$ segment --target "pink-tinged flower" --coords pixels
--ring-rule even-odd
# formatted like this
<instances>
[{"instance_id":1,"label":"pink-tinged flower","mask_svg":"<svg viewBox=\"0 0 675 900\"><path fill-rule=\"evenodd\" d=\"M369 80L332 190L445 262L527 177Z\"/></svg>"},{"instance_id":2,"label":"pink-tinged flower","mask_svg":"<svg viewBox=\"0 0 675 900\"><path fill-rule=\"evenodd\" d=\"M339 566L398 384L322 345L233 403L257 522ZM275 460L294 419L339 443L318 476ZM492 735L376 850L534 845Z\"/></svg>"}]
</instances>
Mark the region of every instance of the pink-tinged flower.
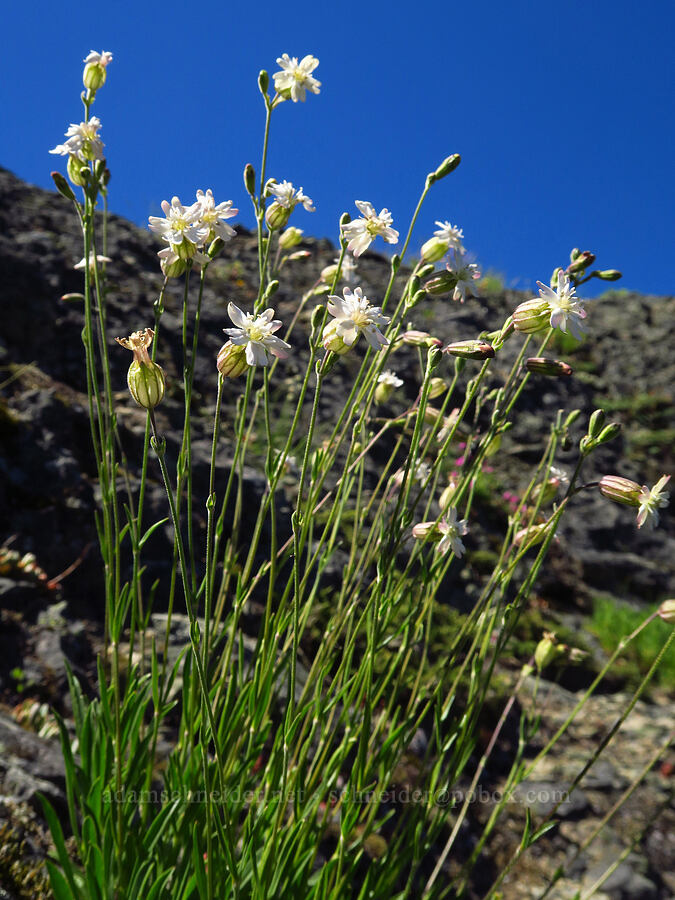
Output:
<instances>
[{"instance_id":1,"label":"pink-tinged flower","mask_svg":"<svg viewBox=\"0 0 675 900\"><path fill-rule=\"evenodd\" d=\"M374 208L368 201L355 201L355 205L362 214L362 217L342 226L343 237L349 241L347 248L357 257L362 255L379 234L387 243L396 243L399 238L399 232L392 228L393 219L387 208L383 208L377 215Z\"/></svg>"},{"instance_id":2,"label":"pink-tinged flower","mask_svg":"<svg viewBox=\"0 0 675 900\"><path fill-rule=\"evenodd\" d=\"M659 518L658 509L667 507L669 499L669 492L663 490L671 477L668 475L663 475L659 480L651 489L644 485L639 496L639 508L637 518L638 529L645 525L649 529L653 528L658 524Z\"/></svg>"},{"instance_id":3,"label":"pink-tinged flower","mask_svg":"<svg viewBox=\"0 0 675 900\"><path fill-rule=\"evenodd\" d=\"M226 242L236 235L235 230L224 221L237 215L240 210L232 207L232 201L225 201L216 205L211 188L207 190L205 194L201 189L196 192L196 199L199 209L198 225L203 241L211 241L217 237Z\"/></svg>"},{"instance_id":4,"label":"pink-tinged flower","mask_svg":"<svg viewBox=\"0 0 675 900\"><path fill-rule=\"evenodd\" d=\"M245 358L249 366L261 365L268 366L271 361L270 355L283 359L287 358L291 346L274 334L282 325L282 321L273 319L274 310L269 308L257 316L245 313L230 301L228 305L228 315L236 327L223 329L234 346L245 346Z\"/></svg>"},{"instance_id":5,"label":"pink-tinged flower","mask_svg":"<svg viewBox=\"0 0 675 900\"><path fill-rule=\"evenodd\" d=\"M436 551L440 554L451 551L460 559L466 550L461 538L469 532L466 520L458 521L456 508L452 507L446 510L444 517L437 522L426 522L415 525L412 530L413 537L417 539L428 539L437 543Z\"/></svg>"},{"instance_id":6,"label":"pink-tinged flower","mask_svg":"<svg viewBox=\"0 0 675 900\"><path fill-rule=\"evenodd\" d=\"M281 96L290 97L293 102L306 101L306 91L316 94L320 93L321 82L314 78L311 74L318 65L320 61L311 55L306 55L299 63L297 57L290 57L285 53L275 61L282 69L273 75L275 89Z\"/></svg>"},{"instance_id":7,"label":"pink-tinged flower","mask_svg":"<svg viewBox=\"0 0 675 900\"><path fill-rule=\"evenodd\" d=\"M97 133L102 124L97 117L93 116L88 121L77 124L70 124L65 135L68 140L49 151L50 154L67 155L74 157L85 163L95 160L103 159L103 149L104 145Z\"/></svg>"},{"instance_id":8,"label":"pink-tinged flower","mask_svg":"<svg viewBox=\"0 0 675 900\"><path fill-rule=\"evenodd\" d=\"M200 228L200 220L201 208L199 203L195 203L188 207L184 207L177 196L174 196L170 204L166 200L161 202L161 206L166 218L149 216L149 229L161 236L181 258L191 258L195 253L198 244L202 243L203 232Z\"/></svg>"},{"instance_id":9,"label":"pink-tinged flower","mask_svg":"<svg viewBox=\"0 0 675 900\"><path fill-rule=\"evenodd\" d=\"M555 291L541 282L537 282L540 288L539 293L541 298L548 302L550 310L550 324L552 328L558 328L565 333L569 332L578 340L584 336L584 329L581 323L586 316L586 312L583 307L583 301L575 296L576 288L570 285L569 276L561 270L558 273L557 287Z\"/></svg>"},{"instance_id":10,"label":"pink-tinged flower","mask_svg":"<svg viewBox=\"0 0 675 900\"><path fill-rule=\"evenodd\" d=\"M328 297L327 308L330 315L334 316L335 321L329 323L324 330L324 345L327 349L340 352L336 347L338 343L348 349L355 343L360 334L364 335L372 349L377 351L389 343L379 329L390 322L389 318L383 315L381 308L372 306L364 295L360 287L355 288L353 292L346 286L343 290L343 298L333 295Z\"/></svg>"},{"instance_id":11,"label":"pink-tinged flower","mask_svg":"<svg viewBox=\"0 0 675 900\"><path fill-rule=\"evenodd\" d=\"M474 282L480 278L481 274L478 268L477 264L468 262L464 255L460 251L455 250L450 261L446 265L447 270L455 277L456 281L453 293L453 300L464 303L467 295L467 293L476 296L475 292L473 288Z\"/></svg>"},{"instance_id":12,"label":"pink-tinged flower","mask_svg":"<svg viewBox=\"0 0 675 900\"><path fill-rule=\"evenodd\" d=\"M87 64L95 64L103 66L105 68L112 62L113 58L112 52L106 51L97 52L92 50L83 61Z\"/></svg>"}]
</instances>

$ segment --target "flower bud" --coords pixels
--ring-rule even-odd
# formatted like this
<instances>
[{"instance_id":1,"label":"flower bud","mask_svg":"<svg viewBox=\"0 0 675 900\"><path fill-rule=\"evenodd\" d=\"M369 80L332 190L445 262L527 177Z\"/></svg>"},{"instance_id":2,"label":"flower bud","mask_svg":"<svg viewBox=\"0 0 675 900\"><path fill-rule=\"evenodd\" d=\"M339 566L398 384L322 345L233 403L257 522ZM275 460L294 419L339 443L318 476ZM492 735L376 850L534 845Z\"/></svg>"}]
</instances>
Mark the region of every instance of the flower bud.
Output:
<instances>
[{"instance_id":1,"label":"flower bud","mask_svg":"<svg viewBox=\"0 0 675 900\"><path fill-rule=\"evenodd\" d=\"M567 268L567 274L582 274L596 259L596 255L589 251L585 251L578 254L578 255L570 264Z\"/></svg>"},{"instance_id":2,"label":"flower bud","mask_svg":"<svg viewBox=\"0 0 675 900\"><path fill-rule=\"evenodd\" d=\"M84 187L90 179L91 174L89 169L76 155L70 155L67 164L67 170L68 176L73 184L80 187Z\"/></svg>"},{"instance_id":3,"label":"flower bud","mask_svg":"<svg viewBox=\"0 0 675 900\"><path fill-rule=\"evenodd\" d=\"M603 496L616 502L626 505L636 507L640 505L640 497L642 490L641 486L635 482L619 476L611 475L607 475L602 477L599 483L599 489Z\"/></svg>"},{"instance_id":4,"label":"flower bud","mask_svg":"<svg viewBox=\"0 0 675 900\"><path fill-rule=\"evenodd\" d=\"M513 324L516 331L527 334L535 333L549 326L550 320L550 307L548 301L538 298L522 302L515 310L513 314Z\"/></svg>"},{"instance_id":5,"label":"flower bud","mask_svg":"<svg viewBox=\"0 0 675 900\"><path fill-rule=\"evenodd\" d=\"M424 413L424 421L428 424L434 425L441 417L441 411L435 407L430 406L426 406Z\"/></svg>"},{"instance_id":6,"label":"flower bud","mask_svg":"<svg viewBox=\"0 0 675 900\"><path fill-rule=\"evenodd\" d=\"M617 270L608 269L610 270L595 270L591 273L591 277L596 277L602 280L609 281L614 281L618 280L622 277L622 273Z\"/></svg>"},{"instance_id":7,"label":"flower bud","mask_svg":"<svg viewBox=\"0 0 675 900\"><path fill-rule=\"evenodd\" d=\"M573 249L570 253L570 262L573 263L578 258L581 253L580 249L578 248L573 248Z\"/></svg>"},{"instance_id":8,"label":"flower bud","mask_svg":"<svg viewBox=\"0 0 675 900\"><path fill-rule=\"evenodd\" d=\"M525 363L526 369L530 372L550 377L568 377L572 375L573 369L567 364L561 361L547 358L528 358Z\"/></svg>"},{"instance_id":9,"label":"flower bud","mask_svg":"<svg viewBox=\"0 0 675 900\"><path fill-rule=\"evenodd\" d=\"M172 252L171 254L164 258L160 257L160 267L165 277L170 278L176 278L181 276L187 269L187 261L181 258Z\"/></svg>"},{"instance_id":10,"label":"flower bud","mask_svg":"<svg viewBox=\"0 0 675 900\"><path fill-rule=\"evenodd\" d=\"M218 354L216 366L219 373L224 377L233 378L240 376L249 368L245 355L246 347L234 344L228 340L221 348Z\"/></svg>"},{"instance_id":11,"label":"flower bud","mask_svg":"<svg viewBox=\"0 0 675 900\"><path fill-rule=\"evenodd\" d=\"M385 381L377 383L374 396L376 404L382 404L387 402L390 398L394 391L395 387L392 383Z\"/></svg>"},{"instance_id":12,"label":"flower bud","mask_svg":"<svg viewBox=\"0 0 675 900\"><path fill-rule=\"evenodd\" d=\"M107 66L114 58L110 52L103 51L100 54L92 51L85 61L86 64L83 73L83 83L86 88L93 93L102 87L106 80Z\"/></svg>"},{"instance_id":13,"label":"flower bud","mask_svg":"<svg viewBox=\"0 0 675 900\"><path fill-rule=\"evenodd\" d=\"M58 192L66 199L74 202L76 199L74 194L70 186L62 174L56 171L50 173Z\"/></svg>"},{"instance_id":14,"label":"flower bud","mask_svg":"<svg viewBox=\"0 0 675 900\"><path fill-rule=\"evenodd\" d=\"M163 371L150 357L148 351L154 336L153 329L147 328L145 330L132 333L127 339L116 338L118 343L133 352L134 358L128 370L127 380L130 393L136 402L141 406L147 409L152 409L160 403L163 398L165 389L165 380Z\"/></svg>"},{"instance_id":15,"label":"flower bud","mask_svg":"<svg viewBox=\"0 0 675 900\"><path fill-rule=\"evenodd\" d=\"M333 320L326 325L323 331L322 340L323 345L326 350L339 355L345 354L350 350L350 346L345 343L341 335L337 333L338 320Z\"/></svg>"},{"instance_id":16,"label":"flower bud","mask_svg":"<svg viewBox=\"0 0 675 900\"><path fill-rule=\"evenodd\" d=\"M620 433L622 427L620 423L614 422L604 427L596 439L596 444L598 445L609 442L617 437Z\"/></svg>"},{"instance_id":17,"label":"flower bud","mask_svg":"<svg viewBox=\"0 0 675 900\"><path fill-rule=\"evenodd\" d=\"M525 545L529 548L537 545L543 542L548 528L548 523L544 523L537 525L533 525L527 528L522 529L516 533L513 539L513 543L519 547Z\"/></svg>"},{"instance_id":18,"label":"flower bud","mask_svg":"<svg viewBox=\"0 0 675 900\"><path fill-rule=\"evenodd\" d=\"M658 614L662 620L669 624L675 624L675 599L666 599L660 606L658 610Z\"/></svg>"},{"instance_id":19,"label":"flower bud","mask_svg":"<svg viewBox=\"0 0 675 900\"><path fill-rule=\"evenodd\" d=\"M427 263L420 266L417 270L417 276L420 280L425 278L431 274L434 270L434 265L431 263Z\"/></svg>"},{"instance_id":20,"label":"flower bud","mask_svg":"<svg viewBox=\"0 0 675 900\"><path fill-rule=\"evenodd\" d=\"M441 259L448 251L448 243L440 238L436 237L432 237L423 244L421 251L421 259L427 263L434 263Z\"/></svg>"},{"instance_id":21,"label":"flower bud","mask_svg":"<svg viewBox=\"0 0 675 900\"><path fill-rule=\"evenodd\" d=\"M457 284L457 278L456 274L447 270L441 270L435 274L424 283L424 288L426 292L434 296L442 296L453 291Z\"/></svg>"},{"instance_id":22,"label":"flower bud","mask_svg":"<svg viewBox=\"0 0 675 900\"><path fill-rule=\"evenodd\" d=\"M284 227L287 223L290 216L290 209L281 205L276 199L268 208L265 216L266 222L270 231L278 230Z\"/></svg>"},{"instance_id":23,"label":"flower bud","mask_svg":"<svg viewBox=\"0 0 675 900\"><path fill-rule=\"evenodd\" d=\"M430 386L428 396L429 399L434 399L444 394L448 387L443 378L435 377L430 380Z\"/></svg>"},{"instance_id":24,"label":"flower bud","mask_svg":"<svg viewBox=\"0 0 675 900\"><path fill-rule=\"evenodd\" d=\"M442 352L465 359L473 359L482 360L495 357L495 353L494 348L487 342L480 340L469 340L463 341L455 342L446 346Z\"/></svg>"},{"instance_id":25,"label":"flower bud","mask_svg":"<svg viewBox=\"0 0 675 900\"><path fill-rule=\"evenodd\" d=\"M442 347L442 341L425 332L414 330L410 330L405 332L400 336L399 340L403 343L414 346L438 347Z\"/></svg>"},{"instance_id":26,"label":"flower bud","mask_svg":"<svg viewBox=\"0 0 675 900\"><path fill-rule=\"evenodd\" d=\"M189 260L193 258L197 251L196 245L184 236L182 242L179 244L172 244L171 247L180 259Z\"/></svg>"},{"instance_id":27,"label":"flower bud","mask_svg":"<svg viewBox=\"0 0 675 900\"><path fill-rule=\"evenodd\" d=\"M460 154L452 154L443 161L434 172L429 174L427 177L427 181L429 185L443 178L457 168L461 161L461 157Z\"/></svg>"},{"instance_id":28,"label":"flower bud","mask_svg":"<svg viewBox=\"0 0 675 900\"><path fill-rule=\"evenodd\" d=\"M260 70L258 78L258 85L260 90L263 95L266 95L269 85L269 76L266 70Z\"/></svg>"},{"instance_id":29,"label":"flower bud","mask_svg":"<svg viewBox=\"0 0 675 900\"><path fill-rule=\"evenodd\" d=\"M303 230L292 226L283 232L279 239L279 245L282 250L289 250L298 245L302 240Z\"/></svg>"},{"instance_id":30,"label":"flower bud","mask_svg":"<svg viewBox=\"0 0 675 900\"><path fill-rule=\"evenodd\" d=\"M427 521L429 522L419 523L412 527L412 534L415 539L425 539L433 541L440 541L443 535L439 529L437 523L433 521Z\"/></svg>"},{"instance_id":31,"label":"flower bud","mask_svg":"<svg viewBox=\"0 0 675 900\"><path fill-rule=\"evenodd\" d=\"M558 489L560 483L559 479L551 478L537 484L532 493L532 498L534 502L540 502L541 506L545 506L555 499Z\"/></svg>"},{"instance_id":32,"label":"flower bud","mask_svg":"<svg viewBox=\"0 0 675 900\"><path fill-rule=\"evenodd\" d=\"M450 481L439 497L439 505L442 510L446 510L452 503L457 486L454 482Z\"/></svg>"},{"instance_id":33,"label":"flower bud","mask_svg":"<svg viewBox=\"0 0 675 900\"><path fill-rule=\"evenodd\" d=\"M255 196L255 171L253 166L249 163L245 166L243 175L245 187L250 196Z\"/></svg>"},{"instance_id":34,"label":"flower bud","mask_svg":"<svg viewBox=\"0 0 675 900\"><path fill-rule=\"evenodd\" d=\"M536 647L534 656L537 669L540 672L554 661L556 657L563 653L565 649L563 645L558 644L554 633L544 632L543 638Z\"/></svg>"}]
</instances>

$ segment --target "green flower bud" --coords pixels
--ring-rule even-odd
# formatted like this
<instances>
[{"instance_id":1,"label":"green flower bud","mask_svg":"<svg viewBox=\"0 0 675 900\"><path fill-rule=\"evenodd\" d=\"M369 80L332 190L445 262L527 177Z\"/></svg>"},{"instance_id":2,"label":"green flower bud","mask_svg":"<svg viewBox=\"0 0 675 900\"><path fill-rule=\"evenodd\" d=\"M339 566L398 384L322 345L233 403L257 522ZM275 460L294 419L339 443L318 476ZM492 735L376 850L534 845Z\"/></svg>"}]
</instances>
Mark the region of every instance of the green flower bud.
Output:
<instances>
[{"instance_id":1,"label":"green flower bud","mask_svg":"<svg viewBox=\"0 0 675 900\"><path fill-rule=\"evenodd\" d=\"M152 409L160 403L163 398L165 390L165 378L162 369L149 356L148 349L151 345L155 332L148 327L144 330L132 333L127 339L116 338L117 342L134 353L134 359L129 368L127 378L129 390L133 398L138 404L146 409Z\"/></svg>"},{"instance_id":2,"label":"green flower bud","mask_svg":"<svg viewBox=\"0 0 675 900\"><path fill-rule=\"evenodd\" d=\"M535 333L544 329L550 325L550 307L547 301L539 298L535 298L521 303L516 309L513 314L513 325L516 331L527 334Z\"/></svg>"},{"instance_id":3,"label":"green flower bud","mask_svg":"<svg viewBox=\"0 0 675 900\"><path fill-rule=\"evenodd\" d=\"M441 259L448 251L448 243L440 238L436 237L432 237L423 244L421 251L421 257L424 262L429 263L434 263Z\"/></svg>"},{"instance_id":4,"label":"green flower bud","mask_svg":"<svg viewBox=\"0 0 675 900\"><path fill-rule=\"evenodd\" d=\"M617 437L621 431L621 424L614 422L615 423L610 423L601 431L596 440L597 445L609 442Z\"/></svg>"},{"instance_id":5,"label":"green flower bud","mask_svg":"<svg viewBox=\"0 0 675 900\"><path fill-rule=\"evenodd\" d=\"M636 507L640 505L640 497L642 490L641 486L635 482L619 476L607 475L602 477L599 483L599 489L602 495L616 502L626 505Z\"/></svg>"},{"instance_id":6,"label":"green flower bud","mask_svg":"<svg viewBox=\"0 0 675 900\"><path fill-rule=\"evenodd\" d=\"M602 280L609 281L614 281L618 280L622 277L622 273L617 270L610 270L595 270L591 273L591 277L596 277Z\"/></svg>"},{"instance_id":7,"label":"green flower bud","mask_svg":"<svg viewBox=\"0 0 675 900\"><path fill-rule=\"evenodd\" d=\"M67 181L61 173L54 171L50 173L57 190L66 200L76 201L75 195Z\"/></svg>"},{"instance_id":8,"label":"green flower bud","mask_svg":"<svg viewBox=\"0 0 675 900\"><path fill-rule=\"evenodd\" d=\"M424 283L424 288L426 292L434 296L442 296L453 291L457 284L457 276L453 273L447 270L443 270L436 273Z\"/></svg>"},{"instance_id":9,"label":"green flower bud","mask_svg":"<svg viewBox=\"0 0 675 900\"><path fill-rule=\"evenodd\" d=\"M448 387L443 378L435 377L430 380L430 387L428 397L430 399L434 399L444 394Z\"/></svg>"},{"instance_id":10,"label":"green flower bud","mask_svg":"<svg viewBox=\"0 0 675 900\"><path fill-rule=\"evenodd\" d=\"M291 210L289 208L282 206L276 199L268 208L265 216L266 222L270 231L278 230L285 227L289 219Z\"/></svg>"},{"instance_id":11,"label":"green flower bud","mask_svg":"<svg viewBox=\"0 0 675 900\"><path fill-rule=\"evenodd\" d=\"M256 179L254 167L249 163L245 166L243 175L245 187L250 196L255 196L255 181Z\"/></svg>"},{"instance_id":12,"label":"green flower bud","mask_svg":"<svg viewBox=\"0 0 675 900\"><path fill-rule=\"evenodd\" d=\"M218 354L216 366L218 371L222 376L230 378L236 378L246 372L249 366L245 356L245 347L233 344L231 341L227 341L221 348Z\"/></svg>"},{"instance_id":13,"label":"green flower bud","mask_svg":"<svg viewBox=\"0 0 675 900\"><path fill-rule=\"evenodd\" d=\"M572 375L573 369L567 364L561 361L547 358L528 358L525 363L526 369L530 372L550 377L568 377Z\"/></svg>"},{"instance_id":14,"label":"green flower bud","mask_svg":"<svg viewBox=\"0 0 675 900\"><path fill-rule=\"evenodd\" d=\"M461 157L460 154L452 154L443 161L434 172L429 174L427 177L428 184L432 184L448 175L458 167L461 161Z\"/></svg>"},{"instance_id":15,"label":"green flower bud","mask_svg":"<svg viewBox=\"0 0 675 900\"><path fill-rule=\"evenodd\" d=\"M581 274L596 260L596 255L589 251L584 251L577 256L570 264L567 269L567 274Z\"/></svg>"},{"instance_id":16,"label":"green flower bud","mask_svg":"<svg viewBox=\"0 0 675 900\"><path fill-rule=\"evenodd\" d=\"M554 633L545 632L542 639L537 646L535 650L535 664L539 672L540 672L554 661L565 650L564 646L558 644Z\"/></svg>"},{"instance_id":17,"label":"green flower bud","mask_svg":"<svg viewBox=\"0 0 675 900\"><path fill-rule=\"evenodd\" d=\"M266 95L269 85L269 76L266 70L260 70L258 78L258 83L259 89L263 95Z\"/></svg>"},{"instance_id":18,"label":"green flower bud","mask_svg":"<svg viewBox=\"0 0 675 900\"><path fill-rule=\"evenodd\" d=\"M279 245L282 250L289 250L298 245L302 240L303 230L292 226L283 232L279 239Z\"/></svg>"},{"instance_id":19,"label":"green flower bud","mask_svg":"<svg viewBox=\"0 0 675 900\"><path fill-rule=\"evenodd\" d=\"M494 348L487 342L480 340L466 340L452 343L446 346L442 352L465 359L471 359L484 360L495 356Z\"/></svg>"},{"instance_id":20,"label":"green flower bud","mask_svg":"<svg viewBox=\"0 0 675 900\"><path fill-rule=\"evenodd\" d=\"M91 173L88 167L76 155L70 155L67 164L67 172L71 182L77 186L82 187L86 186L91 177Z\"/></svg>"},{"instance_id":21,"label":"green flower bud","mask_svg":"<svg viewBox=\"0 0 675 900\"><path fill-rule=\"evenodd\" d=\"M336 329L338 324L337 320L334 320L325 326L322 337L322 342L325 349L339 355L345 354L351 349L349 345L345 344L342 336L338 334Z\"/></svg>"}]
</instances>

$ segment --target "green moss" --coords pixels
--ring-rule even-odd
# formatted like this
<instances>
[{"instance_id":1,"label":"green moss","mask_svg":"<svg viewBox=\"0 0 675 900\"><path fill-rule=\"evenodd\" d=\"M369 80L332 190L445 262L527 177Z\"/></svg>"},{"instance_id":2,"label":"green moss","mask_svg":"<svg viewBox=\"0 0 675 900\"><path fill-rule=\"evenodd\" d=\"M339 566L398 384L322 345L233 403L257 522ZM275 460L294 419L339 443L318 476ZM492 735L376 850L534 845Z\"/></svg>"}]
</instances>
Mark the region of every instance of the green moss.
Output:
<instances>
[{"instance_id":1,"label":"green moss","mask_svg":"<svg viewBox=\"0 0 675 900\"><path fill-rule=\"evenodd\" d=\"M598 638L603 648L609 653L615 650L620 640L633 632L658 605L638 609L605 596L595 597L589 628ZM674 627L656 618L633 639L624 651L615 671L621 674L629 685L636 686L655 660L671 633ZM672 687L675 683L675 644L672 644L660 663L655 675L655 682L664 687Z\"/></svg>"}]
</instances>

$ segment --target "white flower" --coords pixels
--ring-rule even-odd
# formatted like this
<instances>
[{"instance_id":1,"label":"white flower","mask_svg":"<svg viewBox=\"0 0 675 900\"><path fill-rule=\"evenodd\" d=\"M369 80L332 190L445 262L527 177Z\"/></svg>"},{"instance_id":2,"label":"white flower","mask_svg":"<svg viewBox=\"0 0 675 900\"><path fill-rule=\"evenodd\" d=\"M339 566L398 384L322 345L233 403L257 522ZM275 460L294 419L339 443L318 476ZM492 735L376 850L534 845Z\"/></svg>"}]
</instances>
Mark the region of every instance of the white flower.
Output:
<instances>
[{"instance_id":1,"label":"white flower","mask_svg":"<svg viewBox=\"0 0 675 900\"><path fill-rule=\"evenodd\" d=\"M236 235L235 230L223 221L238 214L239 210L232 208L232 201L226 201L216 205L211 189L207 189L206 193L198 189L196 195L199 210L199 228L204 240L213 240L216 236L227 242Z\"/></svg>"},{"instance_id":2,"label":"white flower","mask_svg":"<svg viewBox=\"0 0 675 900\"><path fill-rule=\"evenodd\" d=\"M83 61L87 64L94 64L106 67L112 62L113 58L112 52L106 51L97 52L92 50Z\"/></svg>"},{"instance_id":3,"label":"white flower","mask_svg":"<svg viewBox=\"0 0 675 900\"><path fill-rule=\"evenodd\" d=\"M555 291L538 281L540 297L548 302L550 309L550 324L552 328L558 328L565 333L569 332L577 339L581 339L585 333L581 322L586 316L586 312L583 307L583 301L575 295L576 288L570 285L568 275L561 270L558 274L557 286Z\"/></svg>"},{"instance_id":4,"label":"white flower","mask_svg":"<svg viewBox=\"0 0 675 900\"><path fill-rule=\"evenodd\" d=\"M457 521L457 511L454 507L448 509L443 517L438 524L438 528L442 536L437 546L437 552L442 554L450 550L460 559L464 553L465 547L460 537L466 535L468 531L467 520Z\"/></svg>"},{"instance_id":5,"label":"white flower","mask_svg":"<svg viewBox=\"0 0 675 900\"><path fill-rule=\"evenodd\" d=\"M395 388L401 387L405 382L396 375L392 370L386 370L379 375L378 382Z\"/></svg>"},{"instance_id":6,"label":"white flower","mask_svg":"<svg viewBox=\"0 0 675 900\"><path fill-rule=\"evenodd\" d=\"M343 342L348 347L352 346L362 332L372 349L378 350L389 343L378 328L391 322L389 318L383 315L381 308L371 306L359 287L355 288L353 292L346 286L343 290L343 298L333 295L328 297L327 309L330 314L335 317L335 322L328 325Z\"/></svg>"},{"instance_id":7,"label":"white flower","mask_svg":"<svg viewBox=\"0 0 675 900\"><path fill-rule=\"evenodd\" d=\"M548 477L550 481L555 481L557 486L564 486L569 484L569 476L565 471L555 466L550 466Z\"/></svg>"},{"instance_id":8,"label":"white flower","mask_svg":"<svg viewBox=\"0 0 675 900\"><path fill-rule=\"evenodd\" d=\"M93 116L88 121L77 124L70 124L65 135L68 140L63 144L58 145L48 152L52 154L76 156L80 161L85 162L103 159L103 149L104 145L97 133L102 124L97 117Z\"/></svg>"},{"instance_id":9,"label":"white flower","mask_svg":"<svg viewBox=\"0 0 675 900\"><path fill-rule=\"evenodd\" d=\"M453 292L453 300L464 303L466 298L467 293L476 295L473 289L473 282L480 278L481 274L478 268L477 264L468 262L463 253L455 250L452 258L446 265L447 270L455 276L456 280L456 285Z\"/></svg>"},{"instance_id":10,"label":"white flower","mask_svg":"<svg viewBox=\"0 0 675 900\"><path fill-rule=\"evenodd\" d=\"M355 201L355 205L362 214L362 217L342 226L343 237L349 240L347 248L358 258L370 245L377 235L381 235L387 243L397 243L400 233L391 227L393 219L387 208L383 208L378 216L371 203L364 201Z\"/></svg>"},{"instance_id":11,"label":"white flower","mask_svg":"<svg viewBox=\"0 0 675 900\"><path fill-rule=\"evenodd\" d=\"M668 475L664 475L659 480L650 490L647 485L643 485L639 498L639 508L637 518L638 529L645 524L649 530L658 524L659 518L658 508L665 508L668 504L669 496L669 492L663 490L671 477Z\"/></svg>"},{"instance_id":12,"label":"white flower","mask_svg":"<svg viewBox=\"0 0 675 900\"><path fill-rule=\"evenodd\" d=\"M275 197L277 203L281 206L291 211L301 202L306 211L312 212L315 211L311 198L304 195L302 186L296 190L291 182L285 181L278 183L272 180L267 185L267 194Z\"/></svg>"},{"instance_id":13,"label":"white flower","mask_svg":"<svg viewBox=\"0 0 675 900\"><path fill-rule=\"evenodd\" d=\"M433 234L446 243L449 250L455 250L460 253L464 253L464 248L461 242L464 237L463 230L447 221L443 222L437 221L434 223L440 227Z\"/></svg>"},{"instance_id":14,"label":"white flower","mask_svg":"<svg viewBox=\"0 0 675 900\"><path fill-rule=\"evenodd\" d=\"M273 334L282 326L282 321L273 319L274 310L269 308L257 316L244 312L231 302L228 305L228 315L236 327L224 329L232 344L245 347L246 362L251 366L259 365L266 366L270 363L270 355L283 359L287 358L290 345Z\"/></svg>"},{"instance_id":15,"label":"white flower","mask_svg":"<svg viewBox=\"0 0 675 900\"><path fill-rule=\"evenodd\" d=\"M185 239L195 246L202 242L203 235L199 226L201 209L199 203L195 203L188 207L184 207L177 196L173 196L171 203L162 200L161 206L166 218L149 216L149 228L172 246L182 246Z\"/></svg>"},{"instance_id":16,"label":"white flower","mask_svg":"<svg viewBox=\"0 0 675 900\"><path fill-rule=\"evenodd\" d=\"M299 63L297 57L290 57L285 53L276 60L282 71L273 74L275 90L280 94L289 93L293 102L300 101L304 102L306 98L306 90L317 95L320 91L321 82L314 78L311 74L318 65L320 61L311 55L306 55Z\"/></svg>"},{"instance_id":17,"label":"white flower","mask_svg":"<svg viewBox=\"0 0 675 900\"><path fill-rule=\"evenodd\" d=\"M413 476L413 480L422 483L427 480L431 473L431 468L429 464L425 462L421 462L416 465L415 470Z\"/></svg>"}]
</instances>

